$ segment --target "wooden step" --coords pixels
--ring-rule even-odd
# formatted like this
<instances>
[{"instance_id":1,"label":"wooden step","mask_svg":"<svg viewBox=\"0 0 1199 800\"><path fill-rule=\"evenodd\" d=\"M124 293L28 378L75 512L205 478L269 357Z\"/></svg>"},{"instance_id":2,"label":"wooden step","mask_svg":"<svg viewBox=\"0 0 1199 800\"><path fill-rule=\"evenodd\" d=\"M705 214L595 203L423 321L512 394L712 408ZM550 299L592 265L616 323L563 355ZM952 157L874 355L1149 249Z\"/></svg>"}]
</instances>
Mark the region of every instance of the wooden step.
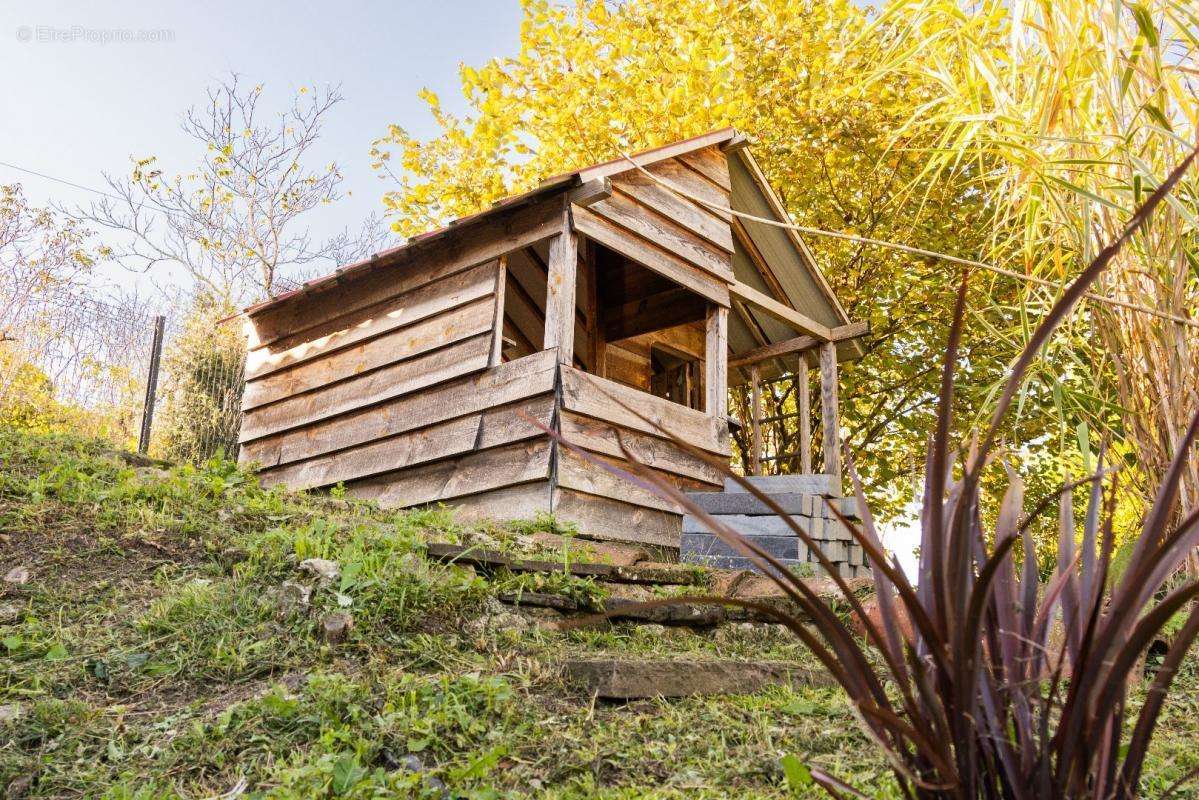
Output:
<instances>
[{"instance_id":1,"label":"wooden step","mask_svg":"<svg viewBox=\"0 0 1199 800\"><path fill-rule=\"evenodd\" d=\"M516 557L484 548L445 543L430 543L426 545L426 557L439 562L464 564L489 573L499 569L506 569L515 572L560 573L565 571L580 577L592 577L606 582L651 585L671 585L702 586L706 583L703 571L693 566L648 562L644 562L629 566L597 563L568 563Z\"/></svg>"},{"instance_id":2,"label":"wooden step","mask_svg":"<svg viewBox=\"0 0 1199 800\"><path fill-rule=\"evenodd\" d=\"M684 660L676 661L610 659L569 659L562 667L567 681L583 687L600 698L614 700L627 700L660 697L683 697L700 695L750 694L773 685L785 685L794 687L835 685L832 677L825 671L779 662L743 662L728 660Z\"/></svg>"}]
</instances>

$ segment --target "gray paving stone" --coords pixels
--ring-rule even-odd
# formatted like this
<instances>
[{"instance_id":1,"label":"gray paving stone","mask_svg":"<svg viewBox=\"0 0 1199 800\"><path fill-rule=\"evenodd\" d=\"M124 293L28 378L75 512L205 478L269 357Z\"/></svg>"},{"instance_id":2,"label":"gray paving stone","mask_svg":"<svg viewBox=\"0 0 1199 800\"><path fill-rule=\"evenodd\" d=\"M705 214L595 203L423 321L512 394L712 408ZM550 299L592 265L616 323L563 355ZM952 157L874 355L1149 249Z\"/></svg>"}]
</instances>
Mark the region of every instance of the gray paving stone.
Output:
<instances>
[{"instance_id":1,"label":"gray paving stone","mask_svg":"<svg viewBox=\"0 0 1199 800\"><path fill-rule=\"evenodd\" d=\"M705 533L682 533L679 556L685 561L689 561L691 556L731 556L742 557L741 552L714 535ZM806 555L806 547L801 557L801 542L796 536L747 536L746 539L764 550L775 558L799 561Z\"/></svg>"},{"instance_id":2,"label":"gray paving stone","mask_svg":"<svg viewBox=\"0 0 1199 800\"><path fill-rule=\"evenodd\" d=\"M702 509L712 514L770 515L775 513L761 501L749 493L713 492L711 493L688 493L688 497ZM771 495L771 499L782 508L783 513L794 515L802 515L811 509L810 500L812 495L788 493Z\"/></svg>"},{"instance_id":3,"label":"gray paving stone","mask_svg":"<svg viewBox=\"0 0 1199 800\"><path fill-rule=\"evenodd\" d=\"M746 515L717 515L717 520L743 535L797 536L787 523L787 518L767 515L758 516ZM697 517L684 515L682 533L712 533L706 523ZM793 520L806 533L810 536L815 528L811 517L799 515L789 515L789 519Z\"/></svg>"},{"instance_id":4,"label":"gray paving stone","mask_svg":"<svg viewBox=\"0 0 1199 800\"><path fill-rule=\"evenodd\" d=\"M835 562L847 562L849 559L849 546L843 542L835 541L819 541L820 548L827 558Z\"/></svg>"},{"instance_id":5,"label":"gray paving stone","mask_svg":"<svg viewBox=\"0 0 1199 800\"><path fill-rule=\"evenodd\" d=\"M817 495L841 495L841 481L837 477L819 474L792 475L760 476L748 476L741 478L765 493L772 494L797 493ZM747 493L748 491L741 483L731 478L725 478L724 491Z\"/></svg>"},{"instance_id":6,"label":"gray paving stone","mask_svg":"<svg viewBox=\"0 0 1199 800\"><path fill-rule=\"evenodd\" d=\"M727 555L692 555L681 558L686 563L700 564L719 569L746 569L761 572L747 557ZM795 559L778 559L784 566L797 570L802 574L810 573L813 566L806 561Z\"/></svg>"}]
</instances>

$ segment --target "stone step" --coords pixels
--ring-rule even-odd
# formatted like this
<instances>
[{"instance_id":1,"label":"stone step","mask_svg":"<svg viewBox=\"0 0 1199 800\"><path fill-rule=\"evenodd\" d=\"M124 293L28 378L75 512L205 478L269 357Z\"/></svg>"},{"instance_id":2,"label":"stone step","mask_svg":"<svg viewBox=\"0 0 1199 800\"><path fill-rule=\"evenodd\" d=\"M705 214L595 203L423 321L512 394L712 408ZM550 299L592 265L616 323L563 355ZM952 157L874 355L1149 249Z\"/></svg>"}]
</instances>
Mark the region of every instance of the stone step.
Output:
<instances>
[{"instance_id":1,"label":"stone step","mask_svg":"<svg viewBox=\"0 0 1199 800\"><path fill-rule=\"evenodd\" d=\"M796 493L818 495L841 495L841 481L838 477L822 474L796 474L792 475L758 476L744 476L738 479L724 478L724 492L749 493L741 481L746 482L766 494Z\"/></svg>"},{"instance_id":2,"label":"stone step","mask_svg":"<svg viewBox=\"0 0 1199 800\"><path fill-rule=\"evenodd\" d=\"M693 492L686 494L700 509L714 515L771 515L775 513L763 502L749 492ZM809 493L780 493L771 495L771 499L788 515L822 516L832 514L827 508L823 498ZM856 518L856 500L852 498L833 498L832 502L836 504L841 513L850 518Z\"/></svg>"},{"instance_id":3,"label":"stone step","mask_svg":"<svg viewBox=\"0 0 1199 800\"><path fill-rule=\"evenodd\" d=\"M794 687L835 685L832 677L825 671L779 662L743 662L728 660L692 660L680 661L605 659L573 659L564 662L563 671L568 681L581 686L602 699L627 700L660 697L683 697L701 695L747 694L757 692L769 686L782 685Z\"/></svg>"},{"instance_id":4,"label":"stone step","mask_svg":"<svg viewBox=\"0 0 1199 800\"><path fill-rule=\"evenodd\" d=\"M788 524L788 518L799 526L803 531L814 538L823 537L824 519L799 514L782 517L770 515L755 516L739 514L735 515L717 515L718 521L744 536L785 536L796 537L797 535ZM690 515L684 515L682 533L713 533L707 523L700 518Z\"/></svg>"},{"instance_id":5,"label":"stone step","mask_svg":"<svg viewBox=\"0 0 1199 800\"><path fill-rule=\"evenodd\" d=\"M737 555L694 555L688 557L691 562L716 569L735 570L750 570L757 571L757 567L749 558ZM800 577L817 576L824 575L824 570L816 559L803 561L784 559L778 559L784 566L797 570ZM871 573L869 567L851 564L847 560L830 558L841 576L848 579L870 577Z\"/></svg>"},{"instance_id":6,"label":"stone step","mask_svg":"<svg viewBox=\"0 0 1199 800\"><path fill-rule=\"evenodd\" d=\"M680 556L683 561L694 561L696 557L717 556L742 556L742 552L713 534L684 531L681 538L680 549ZM785 535L765 535L743 534L746 539L764 550L772 556L779 559L798 561L808 561L808 547L796 536L789 532Z\"/></svg>"}]
</instances>

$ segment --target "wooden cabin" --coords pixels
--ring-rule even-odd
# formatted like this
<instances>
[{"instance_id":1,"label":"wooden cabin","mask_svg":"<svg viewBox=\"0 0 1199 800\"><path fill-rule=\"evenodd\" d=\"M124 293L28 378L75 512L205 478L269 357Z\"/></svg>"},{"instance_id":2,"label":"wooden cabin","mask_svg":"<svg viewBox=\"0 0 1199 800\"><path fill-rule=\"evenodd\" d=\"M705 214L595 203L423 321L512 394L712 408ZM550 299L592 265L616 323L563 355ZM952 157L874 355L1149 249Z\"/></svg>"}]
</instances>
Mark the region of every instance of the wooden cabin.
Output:
<instances>
[{"instance_id":1,"label":"wooden cabin","mask_svg":"<svg viewBox=\"0 0 1199 800\"><path fill-rule=\"evenodd\" d=\"M851 324L800 238L791 230L731 215L727 209L781 222L787 216L740 135L730 128L545 180L539 187L246 310L249 333L239 459L260 465L262 482L307 490L343 484L350 494L397 508L442 502L494 518L528 518L543 510L576 523L585 536L676 548L682 519L675 505L559 447L542 426L602 458L622 460L618 437L636 457L682 488L720 490L721 474L664 438L665 429L722 460L730 456L727 386L820 364L826 438L836 442L836 360L854 357L862 326ZM835 446L826 471L840 471Z\"/></svg>"}]
</instances>

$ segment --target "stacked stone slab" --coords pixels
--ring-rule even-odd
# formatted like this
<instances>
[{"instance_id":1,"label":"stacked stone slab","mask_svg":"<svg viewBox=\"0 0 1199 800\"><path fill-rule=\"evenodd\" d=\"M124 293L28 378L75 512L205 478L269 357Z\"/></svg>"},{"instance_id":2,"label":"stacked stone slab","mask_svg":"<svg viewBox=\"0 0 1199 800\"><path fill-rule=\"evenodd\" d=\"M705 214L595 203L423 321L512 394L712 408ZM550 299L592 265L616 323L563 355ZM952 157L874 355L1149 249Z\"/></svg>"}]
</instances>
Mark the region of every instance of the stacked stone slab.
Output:
<instances>
[{"instance_id":1,"label":"stacked stone slab","mask_svg":"<svg viewBox=\"0 0 1199 800\"><path fill-rule=\"evenodd\" d=\"M840 497L840 482L831 476L821 475L752 476L745 480L767 495L814 540L844 578L870 575L863 549L853 538L847 525L828 508L830 503L849 519L857 521L856 499ZM695 492L688 495L700 508L768 552L786 566L819 575L822 569L817 558L787 523L737 481L726 478L723 492ZM719 538L698 517L688 514L684 516L680 553L682 561L722 568L755 568L750 561Z\"/></svg>"}]
</instances>

